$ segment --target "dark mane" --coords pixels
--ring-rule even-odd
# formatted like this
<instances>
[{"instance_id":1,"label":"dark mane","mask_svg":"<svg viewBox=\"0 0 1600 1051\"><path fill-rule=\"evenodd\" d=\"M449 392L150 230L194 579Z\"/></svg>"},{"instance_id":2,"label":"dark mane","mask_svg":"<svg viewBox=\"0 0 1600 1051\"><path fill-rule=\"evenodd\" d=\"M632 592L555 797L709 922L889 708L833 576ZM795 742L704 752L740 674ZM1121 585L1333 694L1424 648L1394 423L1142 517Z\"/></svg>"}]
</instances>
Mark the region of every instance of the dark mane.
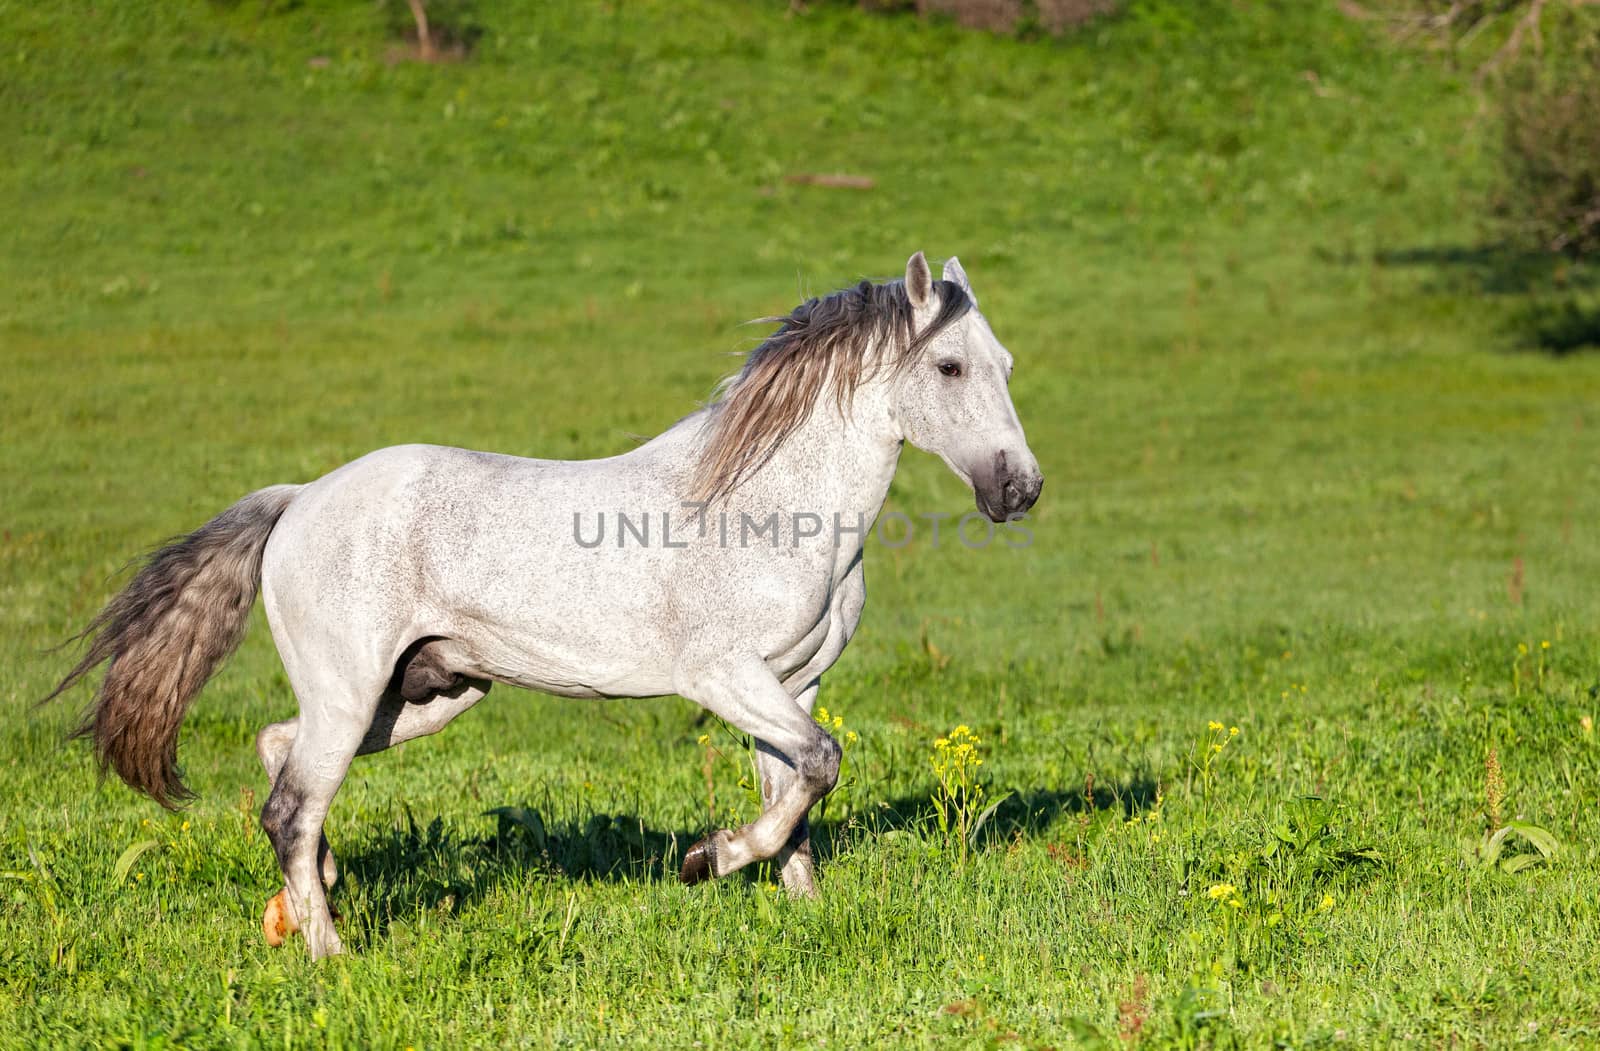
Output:
<instances>
[{"instance_id":1,"label":"dark mane","mask_svg":"<svg viewBox=\"0 0 1600 1051\"><path fill-rule=\"evenodd\" d=\"M751 352L739 372L725 382L704 423L707 436L696 475L693 499L713 501L728 493L765 465L808 416L825 390L844 411L858 385L882 367L897 372L912 363L926 344L972 308L972 301L959 285L941 280L932 283L939 302L938 314L919 332L913 332L914 311L902 281L861 284L800 304L789 316L760 319L781 327ZM880 353L868 354L875 345Z\"/></svg>"}]
</instances>

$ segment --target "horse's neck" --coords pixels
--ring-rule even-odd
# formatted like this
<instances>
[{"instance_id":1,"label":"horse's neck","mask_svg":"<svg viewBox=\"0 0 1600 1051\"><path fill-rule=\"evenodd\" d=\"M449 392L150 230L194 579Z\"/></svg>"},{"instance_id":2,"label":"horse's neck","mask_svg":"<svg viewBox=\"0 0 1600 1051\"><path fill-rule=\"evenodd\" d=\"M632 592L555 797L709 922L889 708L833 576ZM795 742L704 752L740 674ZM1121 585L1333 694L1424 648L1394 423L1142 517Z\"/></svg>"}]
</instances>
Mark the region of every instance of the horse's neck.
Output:
<instances>
[{"instance_id":1,"label":"horse's neck","mask_svg":"<svg viewBox=\"0 0 1600 1051\"><path fill-rule=\"evenodd\" d=\"M890 422L886 391L877 383L868 383L861 386L842 413L830 395L824 394L805 422L778 448L771 460L746 483L749 496L762 504L795 512L811 512L822 517L827 537L840 529L840 552L848 562L859 552L866 530L858 526L870 527L884 505L903 443Z\"/></svg>"},{"instance_id":2,"label":"horse's neck","mask_svg":"<svg viewBox=\"0 0 1600 1051\"><path fill-rule=\"evenodd\" d=\"M805 422L781 444L772 457L729 496L726 512L735 518L743 511L763 520L775 510L785 522L793 522L788 516L810 513L821 517L823 531L817 546L829 549L836 570L853 562L884 503L897 465L903 441L890 419L887 384L872 382L862 384L842 413L829 393L824 393ZM626 457L649 458L679 494L690 489L706 433L706 411L691 414Z\"/></svg>"}]
</instances>

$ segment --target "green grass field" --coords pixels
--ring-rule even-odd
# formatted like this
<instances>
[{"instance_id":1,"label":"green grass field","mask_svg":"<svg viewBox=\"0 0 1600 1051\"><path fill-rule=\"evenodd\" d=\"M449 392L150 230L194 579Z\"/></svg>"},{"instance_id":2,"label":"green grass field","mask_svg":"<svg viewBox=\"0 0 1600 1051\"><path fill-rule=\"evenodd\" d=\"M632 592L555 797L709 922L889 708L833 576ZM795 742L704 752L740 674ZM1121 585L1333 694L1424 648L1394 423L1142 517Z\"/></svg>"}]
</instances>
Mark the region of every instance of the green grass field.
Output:
<instances>
[{"instance_id":1,"label":"green grass field","mask_svg":"<svg viewBox=\"0 0 1600 1051\"><path fill-rule=\"evenodd\" d=\"M0 1045L17 1047L930 1046L1600 1046L1600 354L1530 352L1516 324L1550 282L1593 293L1594 269L1521 265L1493 247L1481 221L1496 132L1466 74L1322 3L1146 3L1067 39L1022 42L825 3L479 3L470 62L392 62L402 3L0 3L0 284ZM788 902L764 872L688 889L670 877L684 846L716 823L754 816L745 747L684 701L564 702L502 688L443 735L357 762L327 827L346 876L334 896L350 955L320 965L262 942L259 912L281 882L255 815L266 790L251 739L295 705L261 619L189 716L181 752L199 801L177 815L96 776L86 749L61 740L83 698L33 710L72 657L47 651L94 614L124 561L266 483L308 480L377 446L419 440L560 458L611 454L687 413L761 331L739 323L865 276L895 276L914 249L961 256L997 332L1019 359L1012 390L1047 479L1029 549L869 548L867 615L821 699L856 737L820 825L822 900ZM938 828L932 742L961 723L978 734L992 813L967 851ZM972 498L934 458L908 451L890 500L896 510L964 512ZM869 175L867 191L795 184L805 172ZM1549 833L1509 834L1485 861L1485 833L1520 820Z\"/></svg>"}]
</instances>

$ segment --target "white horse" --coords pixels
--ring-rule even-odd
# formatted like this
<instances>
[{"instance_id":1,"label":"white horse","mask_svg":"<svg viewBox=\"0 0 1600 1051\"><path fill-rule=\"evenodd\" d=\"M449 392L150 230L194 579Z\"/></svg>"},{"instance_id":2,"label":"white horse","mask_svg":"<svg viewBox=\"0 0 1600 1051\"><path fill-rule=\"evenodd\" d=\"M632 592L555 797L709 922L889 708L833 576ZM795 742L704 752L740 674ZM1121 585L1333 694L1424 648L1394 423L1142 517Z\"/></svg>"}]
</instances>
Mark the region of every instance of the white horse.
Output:
<instances>
[{"instance_id":1,"label":"white horse","mask_svg":"<svg viewBox=\"0 0 1600 1051\"><path fill-rule=\"evenodd\" d=\"M749 357L715 402L623 456L568 463L421 445L378 450L307 485L278 485L252 493L195 532L159 550L84 631L94 641L53 697L105 660L110 665L77 733L91 737L100 763L168 807L187 795L176 761L177 731L192 698L240 640L259 586L274 639L299 703L299 718L265 727L256 746L273 788L260 816L286 881L263 918L269 942L301 930L315 959L342 951L325 896L337 871L321 829L353 757L438 731L500 682L576 698L637 698L680 693L757 740L764 813L750 825L711 833L684 854L683 881L724 876L760 859L776 858L790 893L815 894L806 815L836 782L841 748L811 717L821 679L855 632L864 603L862 544L885 499L904 441L939 455L975 491L978 507L995 522L1019 517L1034 503L1043 481L1008 394L1012 357L994 337L955 258L935 282L920 251L908 260L904 282L860 285L801 305Z\"/></svg>"}]
</instances>

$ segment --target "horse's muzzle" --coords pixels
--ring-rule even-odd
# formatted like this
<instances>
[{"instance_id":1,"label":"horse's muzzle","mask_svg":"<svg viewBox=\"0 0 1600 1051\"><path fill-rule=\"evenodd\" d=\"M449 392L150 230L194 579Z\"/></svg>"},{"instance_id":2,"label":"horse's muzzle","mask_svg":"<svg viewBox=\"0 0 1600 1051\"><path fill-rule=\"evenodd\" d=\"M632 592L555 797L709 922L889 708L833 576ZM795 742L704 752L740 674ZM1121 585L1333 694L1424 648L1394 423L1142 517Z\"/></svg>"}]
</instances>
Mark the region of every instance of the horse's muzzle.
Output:
<instances>
[{"instance_id":1,"label":"horse's muzzle","mask_svg":"<svg viewBox=\"0 0 1600 1051\"><path fill-rule=\"evenodd\" d=\"M1019 456L1009 456L1004 450L996 453L986 469L974 473L973 486L978 509L994 522L1002 522L1020 517L1034 505L1042 488L1042 474L1032 456L1025 451Z\"/></svg>"}]
</instances>

